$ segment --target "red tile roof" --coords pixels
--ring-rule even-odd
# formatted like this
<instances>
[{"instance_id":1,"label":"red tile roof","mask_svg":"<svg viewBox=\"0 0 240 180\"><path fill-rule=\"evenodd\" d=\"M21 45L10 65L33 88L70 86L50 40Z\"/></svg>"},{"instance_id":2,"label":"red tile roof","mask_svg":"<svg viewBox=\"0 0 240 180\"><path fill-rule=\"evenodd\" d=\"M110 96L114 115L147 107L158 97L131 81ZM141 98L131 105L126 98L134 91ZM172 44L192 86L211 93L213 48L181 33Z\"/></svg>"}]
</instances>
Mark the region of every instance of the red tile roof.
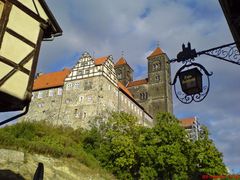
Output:
<instances>
[{"instance_id":1,"label":"red tile roof","mask_svg":"<svg viewBox=\"0 0 240 180\"><path fill-rule=\"evenodd\" d=\"M62 86L64 85L64 81L66 77L70 74L71 70L66 68L65 67L62 71L54 72L40 75L37 79L34 80L33 90L37 90L50 88Z\"/></svg>"},{"instance_id":2,"label":"red tile roof","mask_svg":"<svg viewBox=\"0 0 240 180\"><path fill-rule=\"evenodd\" d=\"M102 57L95 59L95 65L100 65L107 61L108 57L109 56L106 56Z\"/></svg>"},{"instance_id":3,"label":"red tile roof","mask_svg":"<svg viewBox=\"0 0 240 180\"><path fill-rule=\"evenodd\" d=\"M138 85L147 84L148 83L148 79L147 78L145 79L140 80L129 82L127 86L127 87L140 86Z\"/></svg>"},{"instance_id":4,"label":"red tile roof","mask_svg":"<svg viewBox=\"0 0 240 180\"><path fill-rule=\"evenodd\" d=\"M158 46L147 58L149 59L150 58L160 55L164 53Z\"/></svg>"},{"instance_id":5,"label":"red tile roof","mask_svg":"<svg viewBox=\"0 0 240 180\"><path fill-rule=\"evenodd\" d=\"M122 57L116 62L115 66L117 66L127 64L127 61Z\"/></svg>"},{"instance_id":6,"label":"red tile roof","mask_svg":"<svg viewBox=\"0 0 240 180\"><path fill-rule=\"evenodd\" d=\"M196 119L193 117L189 118L180 119L181 124L183 127L187 127L191 126L195 123Z\"/></svg>"},{"instance_id":7,"label":"red tile roof","mask_svg":"<svg viewBox=\"0 0 240 180\"><path fill-rule=\"evenodd\" d=\"M133 98L132 94L130 92L122 83L118 82L118 88L120 89L128 95Z\"/></svg>"}]
</instances>

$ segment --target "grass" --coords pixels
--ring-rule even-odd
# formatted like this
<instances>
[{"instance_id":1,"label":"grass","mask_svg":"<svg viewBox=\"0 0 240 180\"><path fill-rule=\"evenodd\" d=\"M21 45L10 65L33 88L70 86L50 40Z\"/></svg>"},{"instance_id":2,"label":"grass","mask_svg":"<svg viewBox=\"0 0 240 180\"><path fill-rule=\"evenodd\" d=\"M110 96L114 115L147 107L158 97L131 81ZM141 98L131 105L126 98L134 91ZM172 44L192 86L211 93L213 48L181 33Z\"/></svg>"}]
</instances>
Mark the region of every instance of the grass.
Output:
<instances>
[{"instance_id":1,"label":"grass","mask_svg":"<svg viewBox=\"0 0 240 180\"><path fill-rule=\"evenodd\" d=\"M95 159L93 155L86 152L83 147L82 143L85 137L84 134L86 134L84 130L82 129L73 130L72 128L60 127L55 127L42 121L43 122L24 122L18 123L14 125L3 127L5 128L0 128L0 148L8 148L25 151L31 153L36 153L45 155L49 155L56 158L64 157L77 159L81 163L92 169L93 169L101 173L106 174L101 168L99 162Z\"/></svg>"}]
</instances>

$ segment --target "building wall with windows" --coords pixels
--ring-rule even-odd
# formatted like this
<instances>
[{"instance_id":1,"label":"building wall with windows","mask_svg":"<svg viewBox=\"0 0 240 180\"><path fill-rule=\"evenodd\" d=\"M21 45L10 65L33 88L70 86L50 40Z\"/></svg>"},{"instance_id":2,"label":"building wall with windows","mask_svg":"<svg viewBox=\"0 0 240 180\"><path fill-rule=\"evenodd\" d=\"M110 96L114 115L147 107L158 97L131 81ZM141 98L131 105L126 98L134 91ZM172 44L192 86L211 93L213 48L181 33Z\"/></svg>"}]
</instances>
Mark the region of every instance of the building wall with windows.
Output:
<instances>
[{"instance_id":1,"label":"building wall with windows","mask_svg":"<svg viewBox=\"0 0 240 180\"><path fill-rule=\"evenodd\" d=\"M129 90L117 80L114 64L111 56L104 57L96 59L92 58L88 53L84 53L73 68L69 70L64 69L64 71L40 75L35 81L34 86L33 98L30 106L29 113L25 116L25 120L44 120L52 122L53 124L60 125L70 126L74 128L81 127L88 128L91 121L93 121L96 116L105 117L112 111L116 111L120 112L122 111L133 114L139 119L139 123L148 126L152 126L153 122L152 117L147 112L133 97Z\"/></svg>"},{"instance_id":2,"label":"building wall with windows","mask_svg":"<svg viewBox=\"0 0 240 180\"><path fill-rule=\"evenodd\" d=\"M184 128L188 134L189 138L194 141L197 140L199 140L201 131L201 126L196 117L190 117L192 118L188 118L180 119L181 126L184 127Z\"/></svg>"}]
</instances>

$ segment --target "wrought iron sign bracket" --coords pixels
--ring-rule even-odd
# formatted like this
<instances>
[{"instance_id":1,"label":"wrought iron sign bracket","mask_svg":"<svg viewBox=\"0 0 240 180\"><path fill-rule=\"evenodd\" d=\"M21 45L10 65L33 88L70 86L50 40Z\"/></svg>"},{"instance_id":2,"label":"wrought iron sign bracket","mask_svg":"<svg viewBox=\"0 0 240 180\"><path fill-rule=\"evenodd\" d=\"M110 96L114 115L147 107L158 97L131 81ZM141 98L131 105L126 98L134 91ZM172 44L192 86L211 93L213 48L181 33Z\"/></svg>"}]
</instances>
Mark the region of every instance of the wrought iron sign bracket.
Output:
<instances>
[{"instance_id":1,"label":"wrought iron sign bracket","mask_svg":"<svg viewBox=\"0 0 240 180\"><path fill-rule=\"evenodd\" d=\"M225 61L235 64L240 65L240 54L236 45L236 43L232 43L213 48L205 50L198 52L197 53L195 49L191 49L191 45L188 41L187 48L183 43L182 47L182 51L177 54L177 58L169 61L169 63L177 62L181 62L184 64L177 72L172 83L170 84L174 86L174 91L178 100L185 104L188 104L192 102L201 102L207 95L209 91L210 85L210 80L209 78L212 74L212 72L208 72L205 67L200 64L192 62L196 59L195 58L203 54L209 56Z\"/></svg>"},{"instance_id":2,"label":"wrought iron sign bracket","mask_svg":"<svg viewBox=\"0 0 240 180\"><path fill-rule=\"evenodd\" d=\"M197 56L204 55L210 56L218 59L238 65L240 65L240 52L239 52L235 42L233 43L231 43L220 46L205 50L197 52L196 51L195 49L191 49L191 45L192 44L188 43L188 47L185 47L184 43L182 46L182 51L178 53L177 58L175 59L170 60L170 63L179 62L184 62L190 59L190 60L194 60Z\"/></svg>"}]
</instances>

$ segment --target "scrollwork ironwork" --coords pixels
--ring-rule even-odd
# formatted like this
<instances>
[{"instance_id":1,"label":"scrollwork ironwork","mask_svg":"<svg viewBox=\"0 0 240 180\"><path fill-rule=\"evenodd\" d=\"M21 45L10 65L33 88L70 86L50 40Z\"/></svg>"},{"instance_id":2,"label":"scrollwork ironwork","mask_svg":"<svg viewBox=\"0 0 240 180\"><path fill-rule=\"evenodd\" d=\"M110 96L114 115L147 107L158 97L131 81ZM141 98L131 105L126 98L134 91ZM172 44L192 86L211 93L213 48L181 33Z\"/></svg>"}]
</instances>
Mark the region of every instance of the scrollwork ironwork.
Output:
<instances>
[{"instance_id":1,"label":"scrollwork ironwork","mask_svg":"<svg viewBox=\"0 0 240 180\"><path fill-rule=\"evenodd\" d=\"M200 64L196 63L188 62L178 70L174 78L173 83L170 84L174 86L174 91L178 100L185 104L188 104L194 101L195 102L201 102L207 95L209 91L210 87L210 81L209 77L213 74L212 72L210 73ZM179 78L179 74L187 68L189 68L190 67L197 67L205 73L203 74L206 78L206 84L203 85L202 92L197 94L189 95L185 94L180 88L180 90L176 87L178 87L176 83Z\"/></svg>"},{"instance_id":2,"label":"scrollwork ironwork","mask_svg":"<svg viewBox=\"0 0 240 180\"><path fill-rule=\"evenodd\" d=\"M222 60L233 63L239 65L240 65L240 54L237 47L235 43L232 43L230 44L218 47L203 51L196 53L199 55L205 54L206 55L217 58L221 60Z\"/></svg>"}]
</instances>

